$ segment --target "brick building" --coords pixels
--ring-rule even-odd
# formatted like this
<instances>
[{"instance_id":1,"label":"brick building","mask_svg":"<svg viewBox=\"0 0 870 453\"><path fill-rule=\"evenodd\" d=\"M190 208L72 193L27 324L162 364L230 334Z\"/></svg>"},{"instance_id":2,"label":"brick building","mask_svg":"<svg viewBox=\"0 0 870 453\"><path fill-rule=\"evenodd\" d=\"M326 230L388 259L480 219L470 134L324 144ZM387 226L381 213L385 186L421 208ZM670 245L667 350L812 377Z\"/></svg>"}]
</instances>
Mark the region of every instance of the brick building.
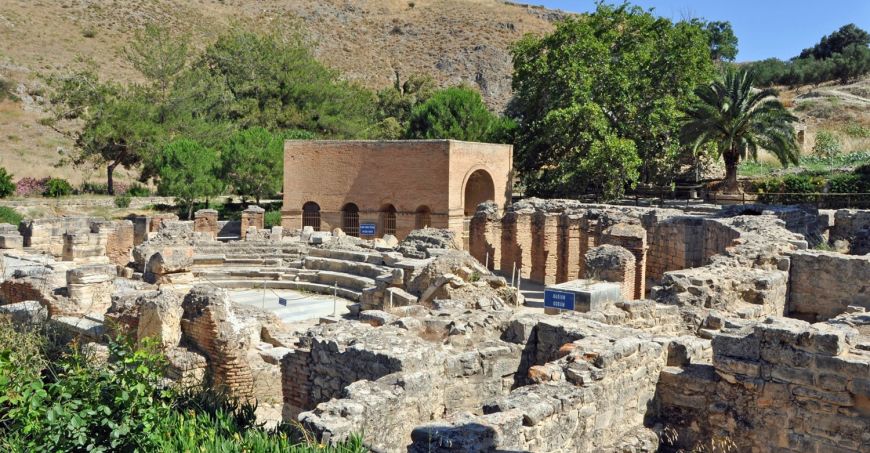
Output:
<instances>
[{"instance_id":1,"label":"brick building","mask_svg":"<svg viewBox=\"0 0 870 453\"><path fill-rule=\"evenodd\" d=\"M511 198L512 146L506 145L442 140L371 141L291 141L285 143L282 225L285 229L298 229L308 225L321 232L341 227L349 236L378 237L391 233L402 239L413 229L427 226L452 229L461 237L466 230L467 219L473 215L479 202L494 200L502 210Z\"/></svg>"}]
</instances>

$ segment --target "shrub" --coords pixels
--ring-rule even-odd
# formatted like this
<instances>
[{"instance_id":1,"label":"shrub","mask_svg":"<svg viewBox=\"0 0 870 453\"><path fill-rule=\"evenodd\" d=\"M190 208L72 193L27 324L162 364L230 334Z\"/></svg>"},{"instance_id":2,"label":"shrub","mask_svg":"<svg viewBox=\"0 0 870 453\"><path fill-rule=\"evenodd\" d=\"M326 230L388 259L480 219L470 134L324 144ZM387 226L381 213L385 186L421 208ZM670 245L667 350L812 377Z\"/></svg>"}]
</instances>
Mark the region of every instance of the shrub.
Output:
<instances>
[{"instance_id":1,"label":"shrub","mask_svg":"<svg viewBox=\"0 0 870 453\"><path fill-rule=\"evenodd\" d=\"M23 219L22 215L13 209L8 207L0 206L0 223L8 223L14 225L18 225Z\"/></svg>"},{"instance_id":2,"label":"shrub","mask_svg":"<svg viewBox=\"0 0 870 453\"><path fill-rule=\"evenodd\" d=\"M819 131L815 138L815 142L813 148L813 153L821 157L828 159L831 170L833 170L834 160L840 153L842 149L841 143L838 137L832 133L827 131Z\"/></svg>"},{"instance_id":3,"label":"shrub","mask_svg":"<svg viewBox=\"0 0 870 453\"><path fill-rule=\"evenodd\" d=\"M83 182L79 187L79 193L87 194L91 194L104 195L108 193L107 184L101 183Z\"/></svg>"},{"instance_id":4,"label":"shrub","mask_svg":"<svg viewBox=\"0 0 870 453\"><path fill-rule=\"evenodd\" d=\"M858 138L870 138L870 127L864 126L858 123L853 122L845 126L844 131L849 137Z\"/></svg>"},{"instance_id":5,"label":"shrub","mask_svg":"<svg viewBox=\"0 0 870 453\"><path fill-rule=\"evenodd\" d=\"M114 198L114 203L117 208L128 208L131 203L131 197L128 192L124 194L118 195Z\"/></svg>"},{"instance_id":6,"label":"shrub","mask_svg":"<svg viewBox=\"0 0 870 453\"><path fill-rule=\"evenodd\" d=\"M72 187L69 182L64 179L58 178L51 178L46 183L43 195L47 197L59 198L59 197L71 195L73 191Z\"/></svg>"},{"instance_id":7,"label":"shrub","mask_svg":"<svg viewBox=\"0 0 870 453\"><path fill-rule=\"evenodd\" d=\"M150 190L146 187L142 185L138 184L134 184L127 189L126 194L132 197L147 197L151 195Z\"/></svg>"},{"instance_id":8,"label":"shrub","mask_svg":"<svg viewBox=\"0 0 870 453\"><path fill-rule=\"evenodd\" d=\"M281 211L266 211L264 218L264 224L265 228L270 228L274 226L281 226Z\"/></svg>"},{"instance_id":9,"label":"shrub","mask_svg":"<svg viewBox=\"0 0 870 453\"><path fill-rule=\"evenodd\" d=\"M16 185L13 183L12 178L13 175L7 172L5 168L0 167L0 198L5 198L14 193L16 189Z\"/></svg>"},{"instance_id":10,"label":"shrub","mask_svg":"<svg viewBox=\"0 0 870 453\"><path fill-rule=\"evenodd\" d=\"M88 27L84 29L83 28L82 33L83 37L88 38L94 38L97 34L97 32L95 28L91 27Z\"/></svg>"},{"instance_id":11,"label":"shrub","mask_svg":"<svg viewBox=\"0 0 870 453\"><path fill-rule=\"evenodd\" d=\"M40 195L44 193L46 188L46 184L49 178L38 179L30 177L25 177L18 180L16 184L16 195L27 197L27 196Z\"/></svg>"}]
</instances>

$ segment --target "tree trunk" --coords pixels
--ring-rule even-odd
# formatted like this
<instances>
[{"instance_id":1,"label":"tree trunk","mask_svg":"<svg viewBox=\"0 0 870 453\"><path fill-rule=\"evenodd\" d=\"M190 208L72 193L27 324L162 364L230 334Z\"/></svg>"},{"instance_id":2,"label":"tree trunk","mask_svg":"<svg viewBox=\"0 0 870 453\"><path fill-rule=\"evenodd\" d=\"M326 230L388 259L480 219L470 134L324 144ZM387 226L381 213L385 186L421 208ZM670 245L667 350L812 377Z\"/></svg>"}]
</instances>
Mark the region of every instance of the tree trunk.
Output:
<instances>
[{"instance_id":1,"label":"tree trunk","mask_svg":"<svg viewBox=\"0 0 870 453\"><path fill-rule=\"evenodd\" d=\"M114 195L113 178L113 173L115 168L117 164L116 163L112 163L107 166L107 193L110 195Z\"/></svg>"},{"instance_id":2,"label":"tree trunk","mask_svg":"<svg viewBox=\"0 0 870 453\"><path fill-rule=\"evenodd\" d=\"M724 153L724 158L726 170L726 174L724 182L724 188L726 193L734 193L738 192L737 170L739 159L739 154L736 152Z\"/></svg>"},{"instance_id":3,"label":"tree trunk","mask_svg":"<svg viewBox=\"0 0 870 453\"><path fill-rule=\"evenodd\" d=\"M194 200L191 200L188 205L187 221L188 220L192 220L193 218L193 214Z\"/></svg>"}]
</instances>

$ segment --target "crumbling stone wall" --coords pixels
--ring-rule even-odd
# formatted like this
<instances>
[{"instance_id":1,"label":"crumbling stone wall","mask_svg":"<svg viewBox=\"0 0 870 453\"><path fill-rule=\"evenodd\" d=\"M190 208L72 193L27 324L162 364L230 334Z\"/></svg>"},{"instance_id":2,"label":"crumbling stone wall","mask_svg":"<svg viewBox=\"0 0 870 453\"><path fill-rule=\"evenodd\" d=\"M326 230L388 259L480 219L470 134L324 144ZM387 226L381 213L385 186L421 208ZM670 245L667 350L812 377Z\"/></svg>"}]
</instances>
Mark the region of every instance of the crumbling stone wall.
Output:
<instances>
[{"instance_id":1,"label":"crumbling stone wall","mask_svg":"<svg viewBox=\"0 0 870 453\"><path fill-rule=\"evenodd\" d=\"M619 246L607 244L590 249L585 255L587 278L617 283L621 284L623 300L631 300L635 298L636 265L634 255L626 249Z\"/></svg>"},{"instance_id":2,"label":"crumbling stone wall","mask_svg":"<svg viewBox=\"0 0 870 453\"><path fill-rule=\"evenodd\" d=\"M831 229L830 234L830 241L833 245L838 246L851 254L858 255L864 255L870 253L870 211L866 210L855 210L844 209L836 211L834 225Z\"/></svg>"},{"instance_id":3,"label":"crumbling stone wall","mask_svg":"<svg viewBox=\"0 0 870 453\"><path fill-rule=\"evenodd\" d=\"M55 217L53 218L23 220L19 226L19 230L24 239L24 246L37 251L44 251L58 258L63 257L64 245L64 233L74 233L79 232L86 233L90 232L90 226L93 219L85 217Z\"/></svg>"},{"instance_id":4,"label":"crumbling stone wall","mask_svg":"<svg viewBox=\"0 0 870 453\"><path fill-rule=\"evenodd\" d=\"M105 254L112 263L122 267L127 265L131 260L131 255L134 244L134 230L133 223L127 219L122 221L104 222L95 223L93 227L93 231L98 234L106 233Z\"/></svg>"},{"instance_id":5,"label":"crumbling stone wall","mask_svg":"<svg viewBox=\"0 0 870 453\"><path fill-rule=\"evenodd\" d=\"M868 451L870 444L867 434L870 424L870 357L862 347L868 315L858 314L835 322L810 325L805 322L783 318L775 318L722 332L713 339L713 365L696 364L683 368L668 368L662 374L658 390L659 420L675 431L677 440L669 448L692 448L709 443L711 439L728 440L739 451L849 452Z\"/></svg>"},{"instance_id":6,"label":"crumbling stone wall","mask_svg":"<svg viewBox=\"0 0 870 453\"><path fill-rule=\"evenodd\" d=\"M181 325L184 340L203 353L207 358L210 376L215 387L226 390L230 396L246 399L253 396L253 376L246 355L251 345L252 333L246 330L251 327L236 316L231 307L231 303L225 290L207 286L195 286L184 298Z\"/></svg>"},{"instance_id":7,"label":"crumbling stone wall","mask_svg":"<svg viewBox=\"0 0 870 453\"><path fill-rule=\"evenodd\" d=\"M788 298L788 312L790 316L813 322L823 321L846 312L849 306L856 306L870 309L870 255L860 256L846 255L833 252L811 251L798 251L791 254L790 283Z\"/></svg>"},{"instance_id":8,"label":"crumbling stone wall","mask_svg":"<svg viewBox=\"0 0 870 453\"><path fill-rule=\"evenodd\" d=\"M251 233L250 229L260 230L264 229L264 222L265 210L258 206L250 206L241 213L241 237L243 240Z\"/></svg>"},{"instance_id":9,"label":"crumbling stone wall","mask_svg":"<svg viewBox=\"0 0 870 453\"><path fill-rule=\"evenodd\" d=\"M194 217L194 231L204 233L209 235L213 238L216 238L220 230L218 223L218 211L211 209L202 209L195 212Z\"/></svg>"}]
</instances>

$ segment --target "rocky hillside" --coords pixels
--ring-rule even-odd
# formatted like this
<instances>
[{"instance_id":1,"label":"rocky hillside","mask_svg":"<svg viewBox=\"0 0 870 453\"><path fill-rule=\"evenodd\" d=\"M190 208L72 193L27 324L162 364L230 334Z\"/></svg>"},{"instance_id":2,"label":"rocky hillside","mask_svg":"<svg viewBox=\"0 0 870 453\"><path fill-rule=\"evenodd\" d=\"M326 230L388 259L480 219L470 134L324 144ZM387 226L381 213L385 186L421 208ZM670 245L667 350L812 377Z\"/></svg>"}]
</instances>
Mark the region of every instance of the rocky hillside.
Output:
<instances>
[{"instance_id":1,"label":"rocky hillside","mask_svg":"<svg viewBox=\"0 0 870 453\"><path fill-rule=\"evenodd\" d=\"M139 76L125 61L120 51L136 30L151 22L168 24L191 33L195 46L202 48L228 26L237 25L259 29L297 23L309 37L320 59L343 73L345 77L375 89L390 85L398 73L403 80L413 73L429 74L442 85L465 83L477 86L492 109L501 110L510 98L511 59L508 47L525 33L546 33L564 13L494 0L80 0L0 0L0 79L6 80L17 100L0 100L0 164L19 176L60 176L76 181L101 179L101 174L54 167L59 152L72 147L70 140L39 122L46 115L41 111L39 74L61 71L83 58L95 61L103 78L134 82Z\"/></svg>"}]
</instances>

